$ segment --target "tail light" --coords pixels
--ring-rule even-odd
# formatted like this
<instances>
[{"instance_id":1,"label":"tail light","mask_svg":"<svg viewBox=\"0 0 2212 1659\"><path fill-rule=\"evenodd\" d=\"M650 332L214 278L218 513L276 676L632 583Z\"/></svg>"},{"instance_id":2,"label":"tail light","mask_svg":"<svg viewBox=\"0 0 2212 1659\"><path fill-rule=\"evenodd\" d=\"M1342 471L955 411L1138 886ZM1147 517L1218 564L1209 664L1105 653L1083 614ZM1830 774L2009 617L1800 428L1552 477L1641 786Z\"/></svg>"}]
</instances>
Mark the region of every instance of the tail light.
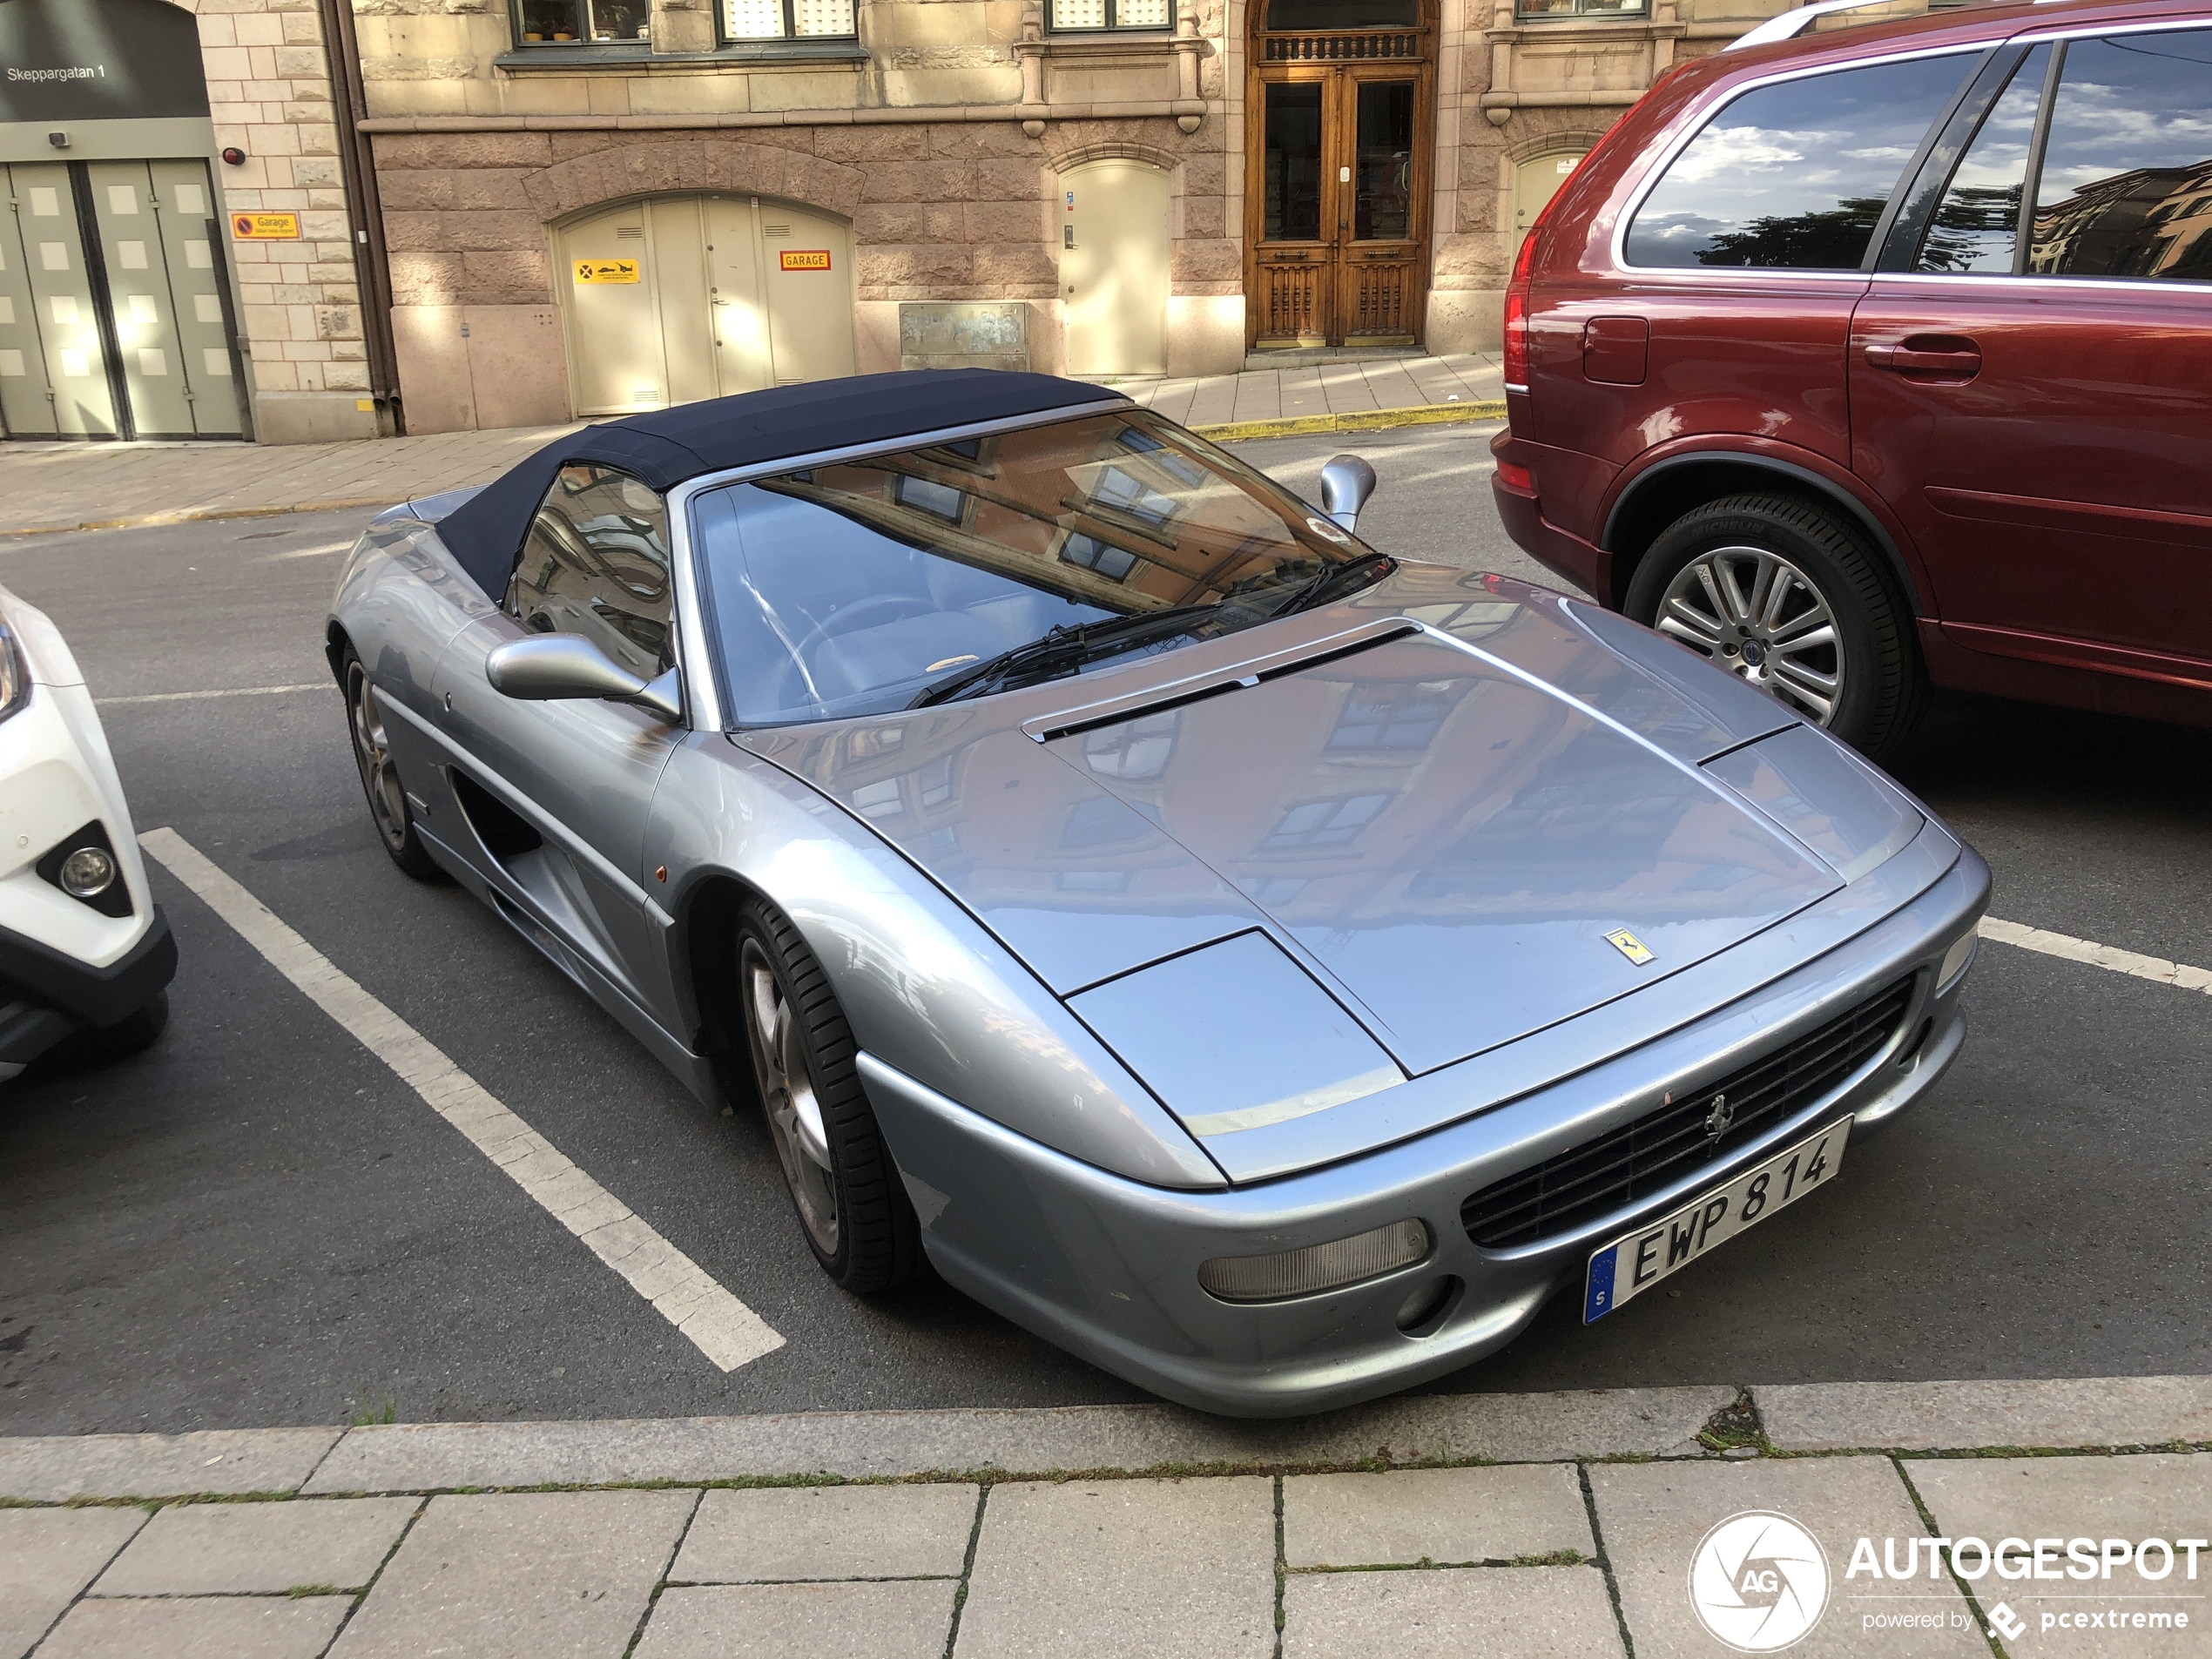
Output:
<instances>
[{"instance_id":1,"label":"tail light","mask_svg":"<svg viewBox=\"0 0 2212 1659\"><path fill-rule=\"evenodd\" d=\"M1527 234L1519 252L1504 301L1503 327L1503 378L1507 390L1526 393L1529 386L1528 308L1533 265L1541 233L1541 219Z\"/></svg>"}]
</instances>

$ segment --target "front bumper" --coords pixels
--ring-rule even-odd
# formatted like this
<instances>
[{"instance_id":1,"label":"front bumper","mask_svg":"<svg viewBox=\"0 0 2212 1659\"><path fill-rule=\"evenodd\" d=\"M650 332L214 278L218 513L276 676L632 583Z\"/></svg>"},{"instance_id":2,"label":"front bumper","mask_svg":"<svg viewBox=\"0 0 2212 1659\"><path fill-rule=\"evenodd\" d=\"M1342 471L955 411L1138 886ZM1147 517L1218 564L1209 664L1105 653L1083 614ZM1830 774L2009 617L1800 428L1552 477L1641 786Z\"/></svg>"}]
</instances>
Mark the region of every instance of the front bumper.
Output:
<instances>
[{"instance_id":1,"label":"front bumper","mask_svg":"<svg viewBox=\"0 0 2212 1659\"><path fill-rule=\"evenodd\" d=\"M0 1068L21 1066L78 1028L116 1024L152 1000L172 980L178 961L175 942L165 917L157 906L143 936L117 961L98 968L64 954L22 934L0 927Z\"/></svg>"},{"instance_id":2,"label":"front bumper","mask_svg":"<svg viewBox=\"0 0 2212 1659\"><path fill-rule=\"evenodd\" d=\"M1988 869L1964 847L1945 874L1864 933L1725 1008L1542 1089L1400 1144L1316 1171L1224 1191L1183 1192L1140 1185L1066 1157L988 1121L864 1053L862 1076L920 1216L930 1259L948 1281L1003 1314L1116 1374L1189 1406L1236 1416L1283 1416L1344 1406L1454 1371L1509 1342L1560 1287L1578 1282L1591 1249L1748 1168L1818 1124L1855 1113L1855 1139L1893 1119L1934 1083L1964 1042L1958 981L1935 985L1939 960L1986 906ZM1914 977L1912 1002L1888 1045L1833 1090L1772 1126L1767 1135L1636 1204L1531 1245L1495 1251L1476 1247L1460 1224L1460 1203L1472 1192L1651 1109L1667 1091L1691 1089L1824 1023L1907 973ZM1301 1249L1407 1218L1420 1217L1436 1242L1425 1262L1345 1290L1262 1305L1224 1304L1199 1288L1197 1269L1207 1258ZM1399 1318L1447 1278L1447 1312L1405 1332Z\"/></svg>"}]
</instances>

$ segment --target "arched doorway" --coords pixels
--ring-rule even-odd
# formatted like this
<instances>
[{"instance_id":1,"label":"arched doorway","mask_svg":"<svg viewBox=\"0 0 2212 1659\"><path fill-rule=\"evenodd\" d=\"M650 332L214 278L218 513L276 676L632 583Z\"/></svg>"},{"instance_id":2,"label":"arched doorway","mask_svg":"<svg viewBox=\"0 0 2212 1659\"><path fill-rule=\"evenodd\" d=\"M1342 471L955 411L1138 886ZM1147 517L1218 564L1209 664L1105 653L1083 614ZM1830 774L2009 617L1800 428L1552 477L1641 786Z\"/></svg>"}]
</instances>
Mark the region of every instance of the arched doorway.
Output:
<instances>
[{"instance_id":1,"label":"arched doorway","mask_svg":"<svg viewBox=\"0 0 2212 1659\"><path fill-rule=\"evenodd\" d=\"M573 408L578 415L634 413L767 387L850 375L854 372L853 305L850 229L842 220L785 202L747 196L690 194L640 199L590 212L556 228L554 239Z\"/></svg>"},{"instance_id":2,"label":"arched doorway","mask_svg":"<svg viewBox=\"0 0 2212 1659\"><path fill-rule=\"evenodd\" d=\"M1260 347L1416 344L1422 333L1429 263L1430 169L1434 151L1433 0L1253 0L1248 76L1246 280L1247 343Z\"/></svg>"},{"instance_id":3,"label":"arched doorway","mask_svg":"<svg viewBox=\"0 0 2212 1659\"><path fill-rule=\"evenodd\" d=\"M1588 150L1588 143L1568 141L1519 161L1514 166L1513 192L1513 228L1516 250L1520 238L1534 226L1538 217Z\"/></svg>"},{"instance_id":4,"label":"arched doorway","mask_svg":"<svg viewBox=\"0 0 2212 1659\"><path fill-rule=\"evenodd\" d=\"M1066 373L1077 375L1165 374L1166 318L1171 281L1169 175L1160 168L1136 158L1109 158L1082 164L1062 177L1065 208L1060 265L1066 323Z\"/></svg>"}]
</instances>

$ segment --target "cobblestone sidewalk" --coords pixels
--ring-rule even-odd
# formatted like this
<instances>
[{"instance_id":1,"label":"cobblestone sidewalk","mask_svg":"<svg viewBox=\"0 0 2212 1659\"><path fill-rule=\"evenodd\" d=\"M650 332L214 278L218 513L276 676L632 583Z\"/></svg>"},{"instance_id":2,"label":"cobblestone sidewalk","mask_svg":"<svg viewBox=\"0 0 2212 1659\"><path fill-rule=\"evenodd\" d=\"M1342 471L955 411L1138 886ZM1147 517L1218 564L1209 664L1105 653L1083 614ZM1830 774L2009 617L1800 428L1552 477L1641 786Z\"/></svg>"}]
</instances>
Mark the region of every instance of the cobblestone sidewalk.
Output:
<instances>
[{"instance_id":1,"label":"cobblestone sidewalk","mask_svg":"<svg viewBox=\"0 0 2212 1659\"><path fill-rule=\"evenodd\" d=\"M801 1415L607 1424L417 1425L0 1441L0 1656L269 1659L436 1655L680 1659L733 1656L1662 1656L1725 1651L1698 1623L1687 1592L1689 1562L1715 1523L1746 1510L1780 1512L1809 1530L1828 1557L1827 1609L1794 1654L2212 1653L2212 1556L2198 1559L2212 1507L2212 1378L1689 1389L1399 1399L1304 1424L1229 1424L1163 1406ZM2166 1573L2145 1577L1971 1569L1914 1565L1928 1537L2023 1550L2166 1540Z\"/></svg>"},{"instance_id":2,"label":"cobblestone sidewalk","mask_svg":"<svg viewBox=\"0 0 2212 1659\"><path fill-rule=\"evenodd\" d=\"M373 507L487 481L569 428L549 426L314 445L0 443L0 536L344 508ZM1487 406L1503 395L1500 370L1487 356L1376 359L1199 378L1142 378L1103 382L1184 423L1204 427L1333 416L1359 418L1387 410Z\"/></svg>"}]
</instances>

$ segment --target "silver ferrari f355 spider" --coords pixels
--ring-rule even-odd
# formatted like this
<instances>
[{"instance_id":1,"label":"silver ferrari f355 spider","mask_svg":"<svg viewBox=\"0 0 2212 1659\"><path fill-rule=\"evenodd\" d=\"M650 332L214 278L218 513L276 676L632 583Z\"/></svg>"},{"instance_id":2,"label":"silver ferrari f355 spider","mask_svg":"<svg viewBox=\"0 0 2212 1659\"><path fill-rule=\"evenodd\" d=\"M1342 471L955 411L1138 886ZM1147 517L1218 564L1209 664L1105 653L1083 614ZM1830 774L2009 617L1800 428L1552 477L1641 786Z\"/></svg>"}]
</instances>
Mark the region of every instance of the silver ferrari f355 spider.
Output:
<instances>
[{"instance_id":1,"label":"silver ferrari f355 spider","mask_svg":"<svg viewBox=\"0 0 2212 1659\"><path fill-rule=\"evenodd\" d=\"M1838 1176L1848 1150L1927 1090L1962 1042L1959 997L1989 887L1983 860L1879 772L1760 691L1617 615L1514 580L1396 560L1354 531L1373 474L1352 456L1331 463L1320 508L1110 391L1043 376L959 370L791 387L587 427L482 489L395 507L367 530L341 577L327 635L375 826L405 872L448 873L497 911L703 1096L759 1100L808 1244L838 1285L879 1292L930 1266L1005 1317L1157 1393L1217 1413L1271 1416L1347 1404L1453 1370L1507 1342L1563 1287L1596 1319Z\"/></svg>"}]
</instances>

